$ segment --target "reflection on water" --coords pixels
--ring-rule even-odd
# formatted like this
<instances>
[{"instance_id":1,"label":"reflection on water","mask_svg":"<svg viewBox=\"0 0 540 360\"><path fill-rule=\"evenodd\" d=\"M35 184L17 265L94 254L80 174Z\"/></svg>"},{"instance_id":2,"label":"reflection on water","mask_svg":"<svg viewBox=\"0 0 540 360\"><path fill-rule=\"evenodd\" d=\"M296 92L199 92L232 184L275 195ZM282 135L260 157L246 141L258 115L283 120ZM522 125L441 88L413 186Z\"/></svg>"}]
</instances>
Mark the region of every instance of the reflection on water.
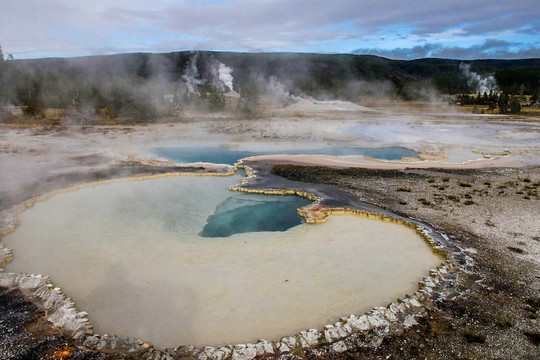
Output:
<instances>
[{"instance_id":1,"label":"reflection on water","mask_svg":"<svg viewBox=\"0 0 540 360\"><path fill-rule=\"evenodd\" d=\"M266 151L256 151L213 146L203 146L199 147L159 147L152 150L158 156L172 160L178 163L182 163L205 162L223 164L233 164L243 158L254 156L272 154L285 154L296 155L300 154L341 156L360 155L369 156L377 159L392 160L399 160L403 157L417 157L417 153L409 149L397 147L379 148L356 148L334 147L304 148L273 149Z\"/></svg>"},{"instance_id":2,"label":"reflection on water","mask_svg":"<svg viewBox=\"0 0 540 360\"><path fill-rule=\"evenodd\" d=\"M303 222L301 217L297 214L297 208L303 207L309 204L311 201L295 196L270 196L247 194L237 194L230 197L216 207L216 211L208 219L200 235L204 237L227 237L234 234L250 232L271 231L284 231Z\"/></svg>"},{"instance_id":3,"label":"reflection on water","mask_svg":"<svg viewBox=\"0 0 540 360\"><path fill-rule=\"evenodd\" d=\"M331 216L327 223L320 225L301 224L284 231L237 233L227 237L202 237L198 234L208 222L213 227L235 220L236 214L245 214L244 210L270 211L268 205L258 203L262 198L255 196L253 202L245 202L226 189L240 180L238 175L229 177L175 177L136 182L107 184L58 195L22 213L20 228L3 239L14 251L14 260L7 266L8 271L38 273L51 276L53 283L74 299L79 310L86 311L97 332L137 337L160 347L251 342L263 337L272 340L310 328L319 328L351 313L360 314L377 305L384 305L417 288L417 282L440 262L414 230L400 225L352 216ZM287 204L289 197L276 197ZM291 211L299 205L291 203Z\"/></svg>"}]
</instances>

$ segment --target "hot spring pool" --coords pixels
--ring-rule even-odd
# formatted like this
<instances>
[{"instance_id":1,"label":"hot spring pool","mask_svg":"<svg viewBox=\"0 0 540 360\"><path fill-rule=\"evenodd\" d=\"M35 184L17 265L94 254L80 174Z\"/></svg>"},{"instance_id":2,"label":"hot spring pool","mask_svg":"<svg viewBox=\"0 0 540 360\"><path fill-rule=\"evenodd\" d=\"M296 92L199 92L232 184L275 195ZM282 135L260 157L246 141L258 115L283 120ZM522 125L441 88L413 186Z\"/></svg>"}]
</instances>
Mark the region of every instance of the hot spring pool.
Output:
<instances>
[{"instance_id":1,"label":"hot spring pool","mask_svg":"<svg viewBox=\"0 0 540 360\"><path fill-rule=\"evenodd\" d=\"M400 225L354 216L331 216L327 223L319 225L304 224L297 216L295 208L308 202L295 197L259 196L229 192L228 186L239 182L240 175L228 177L171 177L137 182L113 183L56 195L21 214L21 226L3 240L13 249L14 259L6 268L10 271L46 274L75 301L79 310L86 311L97 332L137 337L160 347L253 342L260 338L272 340L310 328L321 328L345 315L362 313L377 305L384 305L418 288L416 283L441 261L412 229Z\"/></svg>"},{"instance_id":2,"label":"hot spring pool","mask_svg":"<svg viewBox=\"0 0 540 360\"><path fill-rule=\"evenodd\" d=\"M341 156L362 155L385 160L400 160L404 157L418 157L417 153L411 150L399 147L377 148L357 148L335 147L327 147L307 148L291 147L287 148L273 147L266 150L258 149L221 147L217 146L186 146L174 147L157 147L150 151L161 157L169 159L179 163L186 163L203 162L234 165L240 159L248 157L272 154L282 154L297 155L301 154L312 155L322 155Z\"/></svg>"}]
</instances>

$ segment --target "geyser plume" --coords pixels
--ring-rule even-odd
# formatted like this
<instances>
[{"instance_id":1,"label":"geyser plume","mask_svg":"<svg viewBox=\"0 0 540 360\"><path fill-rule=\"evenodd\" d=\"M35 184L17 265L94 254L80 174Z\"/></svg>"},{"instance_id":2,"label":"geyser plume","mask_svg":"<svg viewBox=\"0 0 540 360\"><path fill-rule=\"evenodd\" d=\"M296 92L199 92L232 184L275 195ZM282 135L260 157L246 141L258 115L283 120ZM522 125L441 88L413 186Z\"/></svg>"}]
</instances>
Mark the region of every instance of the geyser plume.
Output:
<instances>
[{"instance_id":1,"label":"geyser plume","mask_svg":"<svg viewBox=\"0 0 540 360\"><path fill-rule=\"evenodd\" d=\"M475 72L470 70L471 64L461 63L459 67L463 74L466 76L468 85L471 86L476 86L476 92L482 93L487 92L487 93L492 92L499 93L498 86L495 78L491 75L486 77L479 74Z\"/></svg>"},{"instance_id":2,"label":"geyser plume","mask_svg":"<svg viewBox=\"0 0 540 360\"><path fill-rule=\"evenodd\" d=\"M219 63L218 68L218 79L219 79L221 83L223 83L228 90L231 91L233 90L233 78L232 74L233 68L229 67L222 63Z\"/></svg>"},{"instance_id":3,"label":"geyser plume","mask_svg":"<svg viewBox=\"0 0 540 360\"><path fill-rule=\"evenodd\" d=\"M190 93L195 93L197 89L197 85L200 85L204 82L199 78L199 74L197 66L198 54L195 54L190 60L185 69L182 75L182 79L186 84L187 88Z\"/></svg>"},{"instance_id":4,"label":"geyser plume","mask_svg":"<svg viewBox=\"0 0 540 360\"><path fill-rule=\"evenodd\" d=\"M213 58L208 61L203 60L203 67L202 71L199 71L199 54L197 53L191 57L184 70L181 78L183 82L185 82L188 92L192 94L197 92L198 85L211 84L225 91L233 91L233 75L232 77L233 68L222 63Z\"/></svg>"}]
</instances>

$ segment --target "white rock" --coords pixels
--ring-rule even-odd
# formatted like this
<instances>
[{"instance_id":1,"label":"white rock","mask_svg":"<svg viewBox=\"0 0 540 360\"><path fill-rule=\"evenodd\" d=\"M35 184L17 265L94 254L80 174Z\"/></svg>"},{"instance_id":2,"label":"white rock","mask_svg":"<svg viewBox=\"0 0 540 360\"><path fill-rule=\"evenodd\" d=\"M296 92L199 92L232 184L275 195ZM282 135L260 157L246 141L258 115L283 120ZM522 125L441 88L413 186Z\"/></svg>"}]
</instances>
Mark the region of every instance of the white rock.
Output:
<instances>
[{"instance_id":1,"label":"white rock","mask_svg":"<svg viewBox=\"0 0 540 360\"><path fill-rule=\"evenodd\" d=\"M349 349L344 341L341 341L334 343L331 348L333 349L332 350L338 353L341 353Z\"/></svg>"},{"instance_id":2,"label":"white rock","mask_svg":"<svg viewBox=\"0 0 540 360\"><path fill-rule=\"evenodd\" d=\"M391 323L394 322L398 321L398 319L396 315L392 310L388 309L386 309L384 313L385 318Z\"/></svg>"},{"instance_id":3,"label":"white rock","mask_svg":"<svg viewBox=\"0 0 540 360\"><path fill-rule=\"evenodd\" d=\"M286 344L291 350L295 348L297 345L297 341L295 337L289 336L291 337L283 337L281 340L281 342Z\"/></svg>"},{"instance_id":4,"label":"white rock","mask_svg":"<svg viewBox=\"0 0 540 360\"><path fill-rule=\"evenodd\" d=\"M406 309L406 307L402 302L398 302L396 303L392 303L389 307L390 311L391 311L397 316L401 315Z\"/></svg>"},{"instance_id":5,"label":"white rock","mask_svg":"<svg viewBox=\"0 0 540 360\"><path fill-rule=\"evenodd\" d=\"M351 316L347 321L347 322L352 328L353 329L357 331L366 331L370 329L370 324L366 315L363 315L359 317L355 317Z\"/></svg>"},{"instance_id":6,"label":"white rock","mask_svg":"<svg viewBox=\"0 0 540 360\"><path fill-rule=\"evenodd\" d=\"M231 355L232 351L232 349L229 345L228 347L220 347L219 350L218 348L214 354L215 357L213 358L216 360L222 360L227 358Z\"/></svg>"},{"instance_id":7,"label":"white rock","mask_svg":"<svg viewBox=\"0 0 540 360\"><path fill-rule=\"evenodd\" d=\"M418 323L412 315L408 315L404 320L403 324L405 328L409 328L410 327L418 324Z\"/></svg>"},{"instance_id":8,"label":"white rock","mask_svg":"<svg viewBox=\"0 0 540 360\"><path fill-rule=\"evenodd\" d=\"M286 344L280 341L276 343L276 347L279 351L280 352L287 352L291 350Z\"/></svg>"},{"instance_id":9,"label":"white rock","mask_svg":"<svg viewBox=\"0 0 540 360\"><path fill-rule=\"evenodd\" d=\"M207 346L202 349L201 353L198 354L197 358L200 360L216 359L215 358L216 348L209 346Z\"/></svg>"},{"instance_id":10,"label":"white rock","mask_svg":"<svg viewBox=\"0 0 540 360\"><path fill-rule=\"evenodd\" d=\"M341 326L344 332L345 332L345 336L347 336L351 335L354 331L351 326L351 325L346 322L346 319L344 324L343 322L341 325Z\"/></svg>"},{"instance_id":11,"label":"white rock","mask_svg":"<svg viewBox=\"0 0 540 360\"><path fill-rule=\"evenodd\" d=\"M419 301L417 299L413 298L408 298L408 303L412 306L417 307L421 307L421 305Z\"/></svg>"},{"instance_id":12,"label":"white rock","mask_svg":"<svg viewBox=\"0 0 540 360\"><path fill-rule=\"evenodd\" d=\"M255 345L251 344L239 344L234 346L232 354L232 360L248 360L253 358L257 355Z\"/></svg>"},{"instance_id":13,"label":"white rock","mask_svg":"<svg viewBox=\"0 0 540 360\"><path fill-rule=\"evenodd\" d=\"M388 321L380 314L376 313L368 316L368 320L372 327L377 328L381 327L385 327L389 325Z\"/></svg>"},{"instance_id":14,"label":"white rock","mask_svg":"<svg viewBox=\"0 0 540 360\"><path fill-rule=\"evenodd\" d=\"M335 324L335 328L336 328L341 339L342 338L349 336L352 333L351 330L350 326L344 326L344 324L340 322L339 322Z\"/></svg>"},{"instance_id":15,"label":"white rock","mask_svg":"<svg viewBox=\"0 0 540 360\"><path fill-rule=\"evenodd\" d=\"M305 348L319 344L320 338L321 338L321 334L318 330L314 329L309 329L308 331L304 331L300 332L299 336L300 340L300 343L303 348Z\"/></svg>"},{"instance_id":16,"label":"white rock","mask_svg":"<svg viewBox=\"0 0 540 360\"><path fill-rule=\"evenodd\" d=\"M264 339L260 339L262 340L259 340L255 346L256 346L256 349L257 355L262 355L268 353L273 353L274 351L274 349L272 343L269 341Z\"/></svg>"},{"instance_id":17,"label":"white rock","mask_svg":"<svg viewBox=\"0 0 540 360\"><path fill-rule=\"evenodd\" d=\"M337 329L336 329L334 325L326 325L325 328L324 332L324 336L327 342L331 343L339 339L339 333Z\"/></svg>"}]
</instances>

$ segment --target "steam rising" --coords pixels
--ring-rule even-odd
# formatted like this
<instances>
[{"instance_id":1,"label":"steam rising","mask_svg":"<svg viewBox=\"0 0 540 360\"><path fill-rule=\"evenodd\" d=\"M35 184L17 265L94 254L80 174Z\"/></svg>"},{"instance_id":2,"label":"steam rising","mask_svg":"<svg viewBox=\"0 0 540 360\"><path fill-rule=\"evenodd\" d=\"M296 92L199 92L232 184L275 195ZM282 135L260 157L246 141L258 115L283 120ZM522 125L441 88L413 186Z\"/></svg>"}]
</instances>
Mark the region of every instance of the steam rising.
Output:
<instances>
[{"instance_id":1,"label":"steam rising","mask_svg":"<svg viewBox=\"0 0 540 360\"><path fill-rule=\"evenodd\" d=\"M398 99L437 102L445 99L442 94L454 94L470 87L480 93L506 89L507 85L501 79L499 87L493 76L483 75L481 70L471 71L471 63L452 64L453 70L448 81L435 82L445 72L430 66L427 79L417 74L417 68L403 64L403 69L393 70L392 62L388 60L388 66L372 66L373 59L342 55L264 54L245 55L194 51L165 54L124 54L102 57L8 61L0 62L0 118L12 121L16 110L22 110L25 116L45 117L47 109L62 109L58 119L67 123L93 124L102 120L127 121L144 121L176 116L180 113L200 110L250 112L262 114L273 106L286 106L300 102L299 107L309 103L318 108L342 109L345 104L336 102L368 103L372 100L393 101Z\"/></svg>"},{"instance_id":2,"label":"steam rising","mask_svg":"<svg viewBox=\"0 0 540 360\"><path fill-rule=\"evenodd\" d=\"M208 76L204 76L204 70L202 76L199 70L198 64L199 60L199 54L197 53L192 56L184 70L181 79L185 84L189 93L193 94L197 92L197 86L204 84L211 84L225 91L233 91L233 75L232 77L233 68L226 65L214 59L206 62L207 71L206 72Z\"/></svg>"},{"instance_id":3,"label":"steam rising","mask_svg":"<svg viewBox=\"0 0 540 360\"><path fill-rule=\"evenodd\" d=\"M221 83L225 85L225 87L230 91L234 90L233 89L233 78L232 74L233 68L229 67L222 63L219 63L218 68L218 77Z\"/></svg>"},{"instance_id":4,"label":"steam rising","mask_svg":"<svg viewBox=\"0 0 540 360\"><path fill-rule=\"evenodd\" d=\"M285 85L278 80L275 76L271 76L266 80L260 77L256 81L264 85L265 92L276 97L281 101L285 103L298 101L302 98L291 94Z\"/></svg>"},{"instance_id":5,"label":"steam rising","mask_svg":"<svg viewBox=\"0 0 540 360\"><path fill-rule=\"evenodd\" d=\"M486 92L487 93L492 92L499 93L498 86L495 79L492 75L485 77L477 73L470 70L471 66L470 64L462 63L460 65L460 69L467 78L467 82L469 86L476 86L476 92L482 93Z\"/></svg>"},{"instance_id":6,"label":"steam rising","mask_svg":"<svg viewBox=\"0 0 540 360\"><path fill-rule=\"evenodd\" d=\"M203 83L199 76L199 73L197 67L198 54L195 54L191 59L187 65L182 76L182 79L186 84L189 93L195 93L197 89L197 85L199 85Z\"/></svg>"}]
</instances>

